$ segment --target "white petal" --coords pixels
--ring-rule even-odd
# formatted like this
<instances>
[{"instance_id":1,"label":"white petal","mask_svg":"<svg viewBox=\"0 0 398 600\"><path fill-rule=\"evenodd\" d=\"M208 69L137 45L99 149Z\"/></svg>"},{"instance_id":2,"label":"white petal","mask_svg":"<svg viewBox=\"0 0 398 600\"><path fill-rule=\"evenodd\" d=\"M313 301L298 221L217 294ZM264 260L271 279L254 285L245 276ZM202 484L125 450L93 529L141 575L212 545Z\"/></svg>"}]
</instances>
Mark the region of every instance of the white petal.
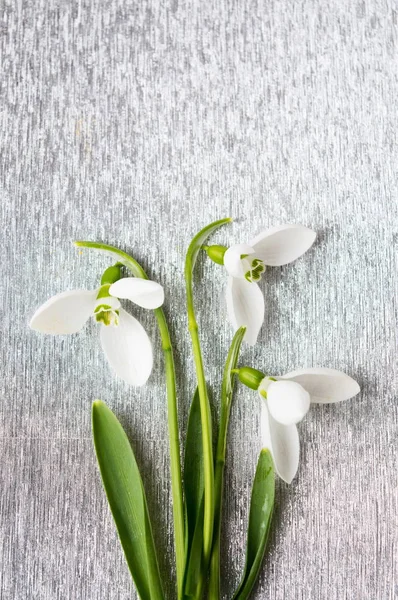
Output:
<instances>
[{"instance_id":1,"label":"white petal","mask_svg":"<svg viewBox=\"0 0 398 600\"><path fill-rule=\"evenodd\" d=\"M297 472L299 463L300 448L298 432L296 425L283 425L274 420L267 407L266 403L263 402L261 421L263 444L264 447L268 447L272 454L275 466L275 470L286 483L291 483Z\"/></svg>"},{"instance_id":2,"label":"white petal","mask_svg":"<svg viewBox=\"0 0 398 600\"><path fill-rule=\"evenodd\" d=\"M248 344L253 345L255 344L264 319L264 300L263 295L259 287L256 283L250 283L244 279L237 279L229 276L227 284L226 295L227 310L229 318L235 330L242 326L247 328L244 339Z\"/></svg>"},{"instance_id":3,"label":"white petal","mask_svg":"<svg viewBox=\"0 0 398 600\"><path fill-rule=\"evenodd\" d=\"M108 292L113 296L123 299L127 299L144 308L153 309L160 307L164 301L164 291L162 286L156 282L134 277L130 277L126 278L123 278L112 284Z\"/></svg>"},{"instance_id":4,"label":"white petal","mask_svg":"<svg viewBox=\"0 0 398 600\"><path fill-rule=\"evenodd\" d=\"M71 334L80 331L86 322L93 313L95 306L98 291L78 290L63 292L52 297L37 310L31 319L29 325L34 330L49 334Z\"/></svg>"},{"instance_id":5,"label":"white petal","mask_svg":"<svg viewBox=\"0 0 398 600\"><path fill-rule=\"evenodd\" d=\"M299 225L285 225L272 228L259 234L250 244L255 249L255 256L263 260L266 265L273 266L281 266L289 263L297 259L309 249L315 241L316 233L310 229Z\"/></svg>"},{"instance_id":6,"label":"white petal","mask_svg":"<svg viewBox=\"0 0 398 600\"><path fill-rule=\"evenodd\" d=\"M294 381L279 380L270 383L267 390L267 404L269 411L274 419L280 423L286 425L296 424L302 420L310 408L310 395L307 390L303 388L300 384Z\"/></svg>"},{"instance_id":7,"label":"white petal","mask_svg":"<svg viewBox=\"0 0 398 600\"><path fill-rule=\"evenodd\" d=\"M119 309L119 324L116 326L110 326L100 325L101 329L100 336L103 350L111 366L119 377L131 384L137 386L144 385L151 373L153 362L152 348L150 340L145 330L139 322L131 315L121 308Z\"/></svg>"},{"instance_id":8,"label":"white petal","mask_svg":"<svg viewBox=\"0 0 398 600\"><path fill-rule=\"evenodd\" d=\"M230 247L225 253L224 258L224 265L227 270L229 275L236 278L244 278L247 271L250 270L250 263L241 258L242 255L250 255L254 253L254 249L250 246L246 244L239 244Z\"/></svg>"},{"instance_id":9,"label":"white petal","mask_svg":"<svg viewBox=\"0 0 398 600\"><path fill-rule=\"evenodd\" d=\"M305 388L309 393L311 397L311 402L316 403L332 403L350 399L361 391L357 382L347 375L337 370L325 368L308 368L295 371L284 375L282 379L288 379L297 382Z\"/></svg>"}]
</instances>

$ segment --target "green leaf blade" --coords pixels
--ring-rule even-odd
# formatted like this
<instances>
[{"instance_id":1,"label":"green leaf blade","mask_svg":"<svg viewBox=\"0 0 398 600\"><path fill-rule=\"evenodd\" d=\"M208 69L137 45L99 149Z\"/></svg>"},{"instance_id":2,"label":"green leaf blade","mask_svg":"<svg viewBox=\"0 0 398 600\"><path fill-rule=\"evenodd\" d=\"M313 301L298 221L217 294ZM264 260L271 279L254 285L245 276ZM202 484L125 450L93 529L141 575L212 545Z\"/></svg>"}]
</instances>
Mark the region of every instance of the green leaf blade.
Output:
<instances>
[{"instance_id":1,"label":"green leaf blade","mask_svg":"<svg viewBox=\"0 0 398 600\"><path fill-rule=\"evenodd\" d=\"M201 416L199 392L196 388L189 415L185 449L184 470L184 484L186 515L186 565L184 577L184 598L196 598L200 597L204 576L202 572L203 566L203 536L204 514L204 472Z\"/></svg>"},{"instance_id":2,"label":"green leaf blade","mask_svg":"<svg viewBox=\"0 0 398 600\"><path fill-rule=\"evenodd\" d=\"M110 409L101 401L93 402L92 420L94 443L98 462L104 487L115 523L124 554L141 600L163 600L163 593L144 489L136 461L128 439L120 423Z\"/></svg>"},{"instance_id":3,"label":"green leaf blade","mask_svg":"<svg viewBox=\"0 0 398 600\"><path fill-rule=\"evenodd\" d=\"M268 449L263 449L260 454L255 475L252 491L247 541L246 562L242 579L240 584L233 597L233 600L245 600L249 597L258 576L263 558L269 534L273 511L275 494L275 479L274 468L272 458Z\"/></svg>"}]
</instances>

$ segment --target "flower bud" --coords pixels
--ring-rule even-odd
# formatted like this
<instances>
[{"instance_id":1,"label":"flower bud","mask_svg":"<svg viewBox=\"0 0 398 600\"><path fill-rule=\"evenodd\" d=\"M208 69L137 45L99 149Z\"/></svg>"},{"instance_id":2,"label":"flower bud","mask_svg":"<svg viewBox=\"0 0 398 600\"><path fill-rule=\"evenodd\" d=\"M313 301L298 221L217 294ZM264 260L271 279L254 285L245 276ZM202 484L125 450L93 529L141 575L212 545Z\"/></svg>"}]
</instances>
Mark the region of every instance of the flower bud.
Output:
<instances>
[{"instance_id":1,"label":"flower bud","mask_svg":"<svg viewBox=\"0 0 398 600\"><path fill-rule=\"evenodd\" d=\"M257 390L265 377L265 374L260 371L253 368L247 367L243 367L238 369L238 375L239 379L243 384L252 389Z\"/></svg>"},{"instance_id":2,"label":"flower bud","mask_svg":"<svg viewBox=\"0 0 398 600\"><path fill-rule=\"evenodd\" d=\"M310 395L299 383L292 381L281 380L271 382L267 389L267 400L268 408L273 418L280 423L284 425L289 425L297 423L303 419L310 407Z\"/></svg>"}]
</instances>

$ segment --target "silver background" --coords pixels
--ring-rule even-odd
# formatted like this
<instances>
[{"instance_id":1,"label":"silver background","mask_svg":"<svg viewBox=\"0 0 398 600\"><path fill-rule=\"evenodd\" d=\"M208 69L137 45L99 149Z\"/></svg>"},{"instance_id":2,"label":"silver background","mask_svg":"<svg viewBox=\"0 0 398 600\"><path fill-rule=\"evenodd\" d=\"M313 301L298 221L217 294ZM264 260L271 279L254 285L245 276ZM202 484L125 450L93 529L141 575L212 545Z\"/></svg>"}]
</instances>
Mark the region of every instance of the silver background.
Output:
<instances>
[{"instance_id":1,"label":"silver background","mask_svg":"<svg viewBox=\"0 0 398 600\"><path fill-rule=\"evenodd\" d=\"M114 379L99 348L97 327L91 322L81 334L62 338L43 337L27 329L27 320L35 308L51 295L66 289L95 286L108 261L99 255L74 250L72 239L101 240L131 251L167 290L166 308L175 342L182 432L195 382L184 313L183 258L190 239L199 228L218 217L235 216L237 222L212 238L219 243L244 242L264 227L287 222L306 224L319 232L315 247L294 265L268 271L262 283L268 311L258 347L245 349L242 362L278 374L303 366L328 366L344 370L359 380L363 394L348 403L314 408L300 427L302 456L299 474L291 486L277 482L277 509L269 552L254 597L274 599L382 600L398 597L397 554L397 374L396 359L398 99L397 3L389 1L272 0L268 2L120 0L66 2L51 0L3 0L1 7L1 178L2 268L0 470L0 595L2 600L123 599L135 597L101 487L90 438L90 405L97 396L108 402L127 428L143 472L164 578L169 582L173 564L164 375L154 316L135 309L154 340L156 361L149 385L136 390ZM249 491L260 446L258 399L249 390L239 389L233 411L228 454L226 514L223 551L223 591L229 598L242 568ZM198 270L197 304L212 397L215 405L225 353L232 336L220 301L225 275L220 267L202 262Z\"/></svg>"}]
</instances>

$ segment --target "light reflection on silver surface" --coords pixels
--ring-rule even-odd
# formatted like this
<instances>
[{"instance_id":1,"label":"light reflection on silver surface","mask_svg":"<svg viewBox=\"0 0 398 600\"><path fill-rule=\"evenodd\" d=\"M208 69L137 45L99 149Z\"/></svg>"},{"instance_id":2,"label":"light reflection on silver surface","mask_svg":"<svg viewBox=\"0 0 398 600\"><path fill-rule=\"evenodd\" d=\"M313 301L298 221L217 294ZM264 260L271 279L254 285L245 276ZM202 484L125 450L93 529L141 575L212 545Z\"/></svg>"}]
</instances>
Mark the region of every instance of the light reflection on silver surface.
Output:
<instances>
[{"instance_id":1,"label":"light reflection on silver surface","mask_svg":"<svg viewBox=\"0 0 398 600\"><path fill-rule=\"evenodd\" d=\"M40 337L25 326L35 307L59 290L94 286L108 261L97 254L77 252L70 243L73 239L101 240L129 250L168 291L166 306L175 345L182 432L195 382L184 313L183 260L188 241L201 226L217 218L235 216L238 222L214 236L218 243L242 242L264 227L286 222L306 224L320 232L314 249L292 266L268 270L262 282L268 311L258 347L245 350L241 361L278 375L298 367L322 365L343 370L358 379L364 392L350 403L315 408L301 425L302 457L299 475L290 488L278 481L276 514L270 548L254 598L278 600L387 600L397 597L397 505L396 454L397 432L397 302L397 24L393 2L317 2L170 2L111 0L103 3L30 0L20 3L5 0L1 10L1 220L3 228L2 360L0 430L1 598L108 600L135 597L95 466L90 435L90 404L97 396L108 402L126 426L142 469L164 576L168 580L173 559L168 465L164 375L155 321L145 310L139 316L155 343L155 368L147 388L135 390L113 379L98 345L96 325L91 322L80 335L62 338ZM242 568L249 492L260 445L258 399L247 390L239 388L232 414L228 457L223 569L225 597L230 597ZM231 336L220 297L225 273L214 264L198 267L197 306L210 389L216 407L223 363Z\"/></svg>"}]
</instances>

